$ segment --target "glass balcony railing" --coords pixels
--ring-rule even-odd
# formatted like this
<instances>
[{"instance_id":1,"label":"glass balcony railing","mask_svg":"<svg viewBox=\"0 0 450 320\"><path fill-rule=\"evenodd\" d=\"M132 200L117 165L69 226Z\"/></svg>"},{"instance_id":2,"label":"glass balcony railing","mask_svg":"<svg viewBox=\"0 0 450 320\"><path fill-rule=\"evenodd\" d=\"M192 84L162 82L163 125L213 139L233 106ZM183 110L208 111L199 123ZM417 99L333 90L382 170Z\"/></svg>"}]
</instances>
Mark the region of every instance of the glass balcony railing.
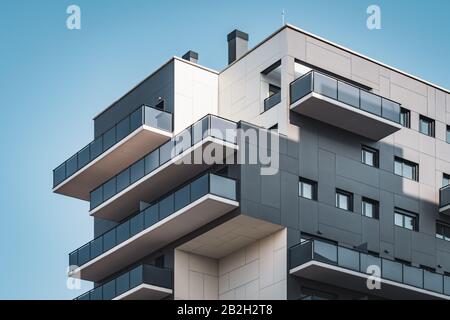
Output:
<instances>
[{"instance_id":1,"label":"glass balcony railing","mask_svg":"<svg viewBox=\"0 0 450 320\"><path fill-rule=\"evenodd\" d=\"M395 261L360 252L323 241L317 240L308 240L290 248L289 262L290 270L312 260L344 268L349 270L371 275L368 271L368 266L377 266L381 271L381 278L399 283L450 296L450 277Z\"/></svg>"},{"instance_id":2,"label":"glass balcony railing","mask_svg":"<svg viewBox=\"0 0 450 320\"><path fill-rule=\"evenodd\" d=\"M264 111L266 111L270 109L281 102L281 91L279 92L274 94L270 96L264 100Z\"/></svg>"},{"instance_id":3,"label":"glass balcony railing","mask_svg":"<svg viewBox=\"0 0 450 320\"><path fill-rule=\"evenodd\" d=\"M198 178L165 197L156 201L146 209L86 244L69 254L69 261L70 265L82 266L84 264L118 245L144 230L204 196L210 194L232 200L237 200L237 183L234 179L209 173Z\"/></svg>"},{"instance_id":4,"label":"glass balcony railing","mask_svg":"<svg viewBox=\"0 0 450 320\"><path fill-rule=\"evenodd\" d=\"M137 181L160 167L207 137L213 137L231 143L236 144L236 135L229 134L232 132L236 133L237 124L233 122L211 115L207 115L158 148L148 154L91 192L90 195L90 206L91 210L95 208Z\"/></svg>"},{"instance_id":5,"label":"glass balcony railing","mask_svg":"<svg viewBox=\"0 0 450 320\"><path fill-rule=\"evenodd\" d=\"M98 286L74 299L77 300L111 300L142 284L146 284L169 289L173 289L172 270L143 264L133 269L102 285Z\"/></svg>"},{"instance_id":6,"label":"glass balcony railing","mask_svg":"<svg viewBox=\"0 0 450 320\"><path fill-rule=\"evenodd\" d=\"M84 167L105 152L138 128L143 125L147 125L159 129L170 132L173 130L172 118L172 114L155 108L144 105L138 108L111 128L67 160L62 164L53 170L53 186L55 187Z\"/></svg>"},{"instance_id":7,"label":"glass balcony railing","mask_svg":"<svg viewBox=\"0 0 450 320\"><path fill-rule=\"evenodd\" d=\"M290 105L296 102L308 94L314 92L324 96L341 102L353 107L373 114L396 123L400 123L400 104L388 99L332 77L318 71L313 70L297 79L290 84Z\"/></svg>"},{"instance_id":8,"label":"glass balcony railing","mask_svg":"<svg viewBox=\"0 0 450 320\"><path fill-rule=\"evenodd\" d=\"M450 185L448 185L446 186L441 188L439 193L440 193L439 201L440 205L439 204L440 208L443 208L450 205Z\"/></svg>"}]
</instances>

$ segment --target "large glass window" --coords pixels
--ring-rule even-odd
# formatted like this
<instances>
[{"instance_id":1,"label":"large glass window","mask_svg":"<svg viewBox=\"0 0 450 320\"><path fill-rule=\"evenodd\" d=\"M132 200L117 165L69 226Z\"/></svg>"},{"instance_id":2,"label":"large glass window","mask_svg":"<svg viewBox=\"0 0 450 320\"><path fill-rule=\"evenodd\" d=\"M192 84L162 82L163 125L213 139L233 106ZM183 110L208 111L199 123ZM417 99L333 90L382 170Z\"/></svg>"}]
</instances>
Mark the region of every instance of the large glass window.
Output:
<instances>
[{"instance_id":1,"label":"large glass window","mask_svg":"<svg viewBox=\"0 0 450 320\"><path fill-rule=\"evenodd\" d=\"M267 90L266 98L264 101L264 111L268 110L281 102L281 59L266 69L261 73L261 79L264 90Z\"/></svg>"},{"instance_id":2,"label":"large glass window","mask_svg":"<svg viewBox=\"0 0 450 320\"><path fill-rule=\"evenodd\" d=\"M449 174L445 174L445 172L443 175L442 186L445 187L449 185L450 185L450 176Z\"/></svg>"},{"instance_id":3,"label":"large glass window","mask_svg":"<svg viewBox=\"0 0 450 320\"><path fill-rule=\"evenodd\" d=\"M420 117L419 124L419 129L421 133L429 136L434 137L435 135L435 122L434 120L421 115Z\"/></svg>"},{"instance_id":4,"label":"large glass window","mask_svg":"<svg viewBox=\"0 0 450 320\"><path fill-rule=\"evenodd\" d=\"M362 198L362 215L371 218L378 219L379 215L379 205L378 201L366 198Z\"/></svg>"},{"instance_id":5,"label":"large glass window","mask_svg":"<svg viewBox=\"0 0 450 320\"><path fill-rule=\"evenodd\" d=\"M406 229L414 231L418 231L418 218L416 214L400 209L396 208L394 214L394 221L395 225Z\"/></svg>"},{"instance_id":6,"label":"large glass window","mask_svg":"<svg viewBox=\"0 0 450 320\"><path fill-rule=\"evenodd\" d=\"M361 109L377 115L381 116L381 97L380 97L369 92L364 91L360 91L360 97Z\"/></svg>"},{"instance_id":7,"label":"large glass window","mask_svg":"<svg viewBox=\"0 0 450 320\"><path fill-rule=\"evenodd\" d=\"M317 182L307 179L303 178L299 178L299 196L308 199L313 200L317 200Z\"/></svg>"},{"instance_id":8,"label":"large glass window","mask_svg":"<svg viewBox=\"0 0 450 320\"><path fill-rule=\"evenodd\" d=\"M446 224L438 222L436 224L436 238L448 241L450 241L450 226Z\"/></svg>"},{"instance_id":9,"label":"large glass window","mask_svg":"<svg viewBox=\"0 0 450 320\"><path fill-rule=\"evenodd\" d=\"M353 194L346 191L341 190L337 189L336 192L336 207L345 210L349 211L353 211Z\"/></svg>"},{"instance_id":10,"label":"large glass window","mask_svg":"<svg viewBox=\"0 0 450 320\"><path fill-rule=\"evenodd\" d=\"M400 123L403 127L410 128L410 112L408 109L402 108L401 107L400 116Z\"/></svg>"},{"instance_id":11,"label":"large glass window","mask_svg":"<svg viewBox=\"0 0 450 320\"><path fill-rule=\"evenodd\" d=\"M447 126L446 133L446 139L447 143L450 143L450 126Z\"/></svg>"},{"instance_id":12,"label":"large glass window","mask_svg":"<svg viewBox=\"0 0 450 320\"><path fill-rule=\"evenodd\" d=\"M379 161L378 150L366 146L362 146L361 157L361 162L365 164L374 167L378 167L379 165Z\"/></svg>"},{"instance_id":13,"label":"large glass window","mask_svg":"<svg viewBox=\"0 0 450 320\"><path fill-rule=\"evenodd\" d=\"M414 163L398 157L395 157L394 169L394 173L397 175L413 180L418 181L418 170L419 170L418 166L419 165Z\"/></svg>"}]
</instances>

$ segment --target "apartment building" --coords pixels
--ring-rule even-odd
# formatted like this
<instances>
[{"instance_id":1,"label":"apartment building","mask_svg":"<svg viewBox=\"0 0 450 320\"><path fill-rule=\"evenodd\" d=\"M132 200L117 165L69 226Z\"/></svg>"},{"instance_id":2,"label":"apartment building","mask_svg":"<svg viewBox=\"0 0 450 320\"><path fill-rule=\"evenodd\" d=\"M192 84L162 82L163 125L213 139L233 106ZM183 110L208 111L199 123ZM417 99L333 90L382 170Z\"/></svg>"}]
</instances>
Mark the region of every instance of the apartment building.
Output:
<instances>
[{"instance_id":1,"label":"apartment building","mask_svg":"<svg viewBox=\"0 0 450 320\"><path fill-rule=\"evenodd\" d=\"M94 289L76 298L80 300L117 299L450 299L450 91L369 58L290 25L285 25L253 48L248 48L249 35L237 29L228 35L228 65L220 72L198 65L198 54L189 50L182 58L174 57L94 118L94 140L54 170L54 192L90 202L90 214L94 222L94 239L69 254L70 276L94 282ZM271 155L277 169L263 174L268 165L259 158L250 162L251 153ZM201 156L208 152L214 156L211 162ZM249 132L257 132L258 140L251 140ZM244 153L244 161L236 161Z\"/></svg>"}]
</instances>

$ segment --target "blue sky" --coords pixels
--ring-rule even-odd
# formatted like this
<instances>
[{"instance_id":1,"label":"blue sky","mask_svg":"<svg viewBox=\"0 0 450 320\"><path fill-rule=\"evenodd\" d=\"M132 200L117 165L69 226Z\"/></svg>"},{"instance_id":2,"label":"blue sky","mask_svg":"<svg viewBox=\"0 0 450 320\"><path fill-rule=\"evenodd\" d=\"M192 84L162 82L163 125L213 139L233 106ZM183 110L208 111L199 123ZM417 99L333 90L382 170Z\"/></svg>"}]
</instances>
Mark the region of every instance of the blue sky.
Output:
<instances>
[{"instance_id":1,"label":"blue sky","mask_svg":"<svg viewBox=\"0 0 450 320\"><path fill-rule=\"evenodd\" d=\"M84 283L80 291L66 289L66 272L69 252L93 238L92 221L88 214L88 203L51 193L53 169L93 139L93 116L119 97L173 55L180 56L190 49L199 52L201 64L219 70L226 66L227 56L226 34L236 28L249 32L251 47L281 26L281 12L284 7L287 22L444 87L450 88L450 18L450 1L422 1L345 0L283 1L185 0L181 1L97 0L52 0L43 1L2 0L0 7L0 145L3 151L0 160L0 289L0 299L71 299L90 288L90 283ZM380 5L382 15L382 30L370 31L366 28L366 8L371 4ZM82 29L69 31L66 27L66 7L71 4L79 5L82 13Z\"/></svg>"}]
</instances>

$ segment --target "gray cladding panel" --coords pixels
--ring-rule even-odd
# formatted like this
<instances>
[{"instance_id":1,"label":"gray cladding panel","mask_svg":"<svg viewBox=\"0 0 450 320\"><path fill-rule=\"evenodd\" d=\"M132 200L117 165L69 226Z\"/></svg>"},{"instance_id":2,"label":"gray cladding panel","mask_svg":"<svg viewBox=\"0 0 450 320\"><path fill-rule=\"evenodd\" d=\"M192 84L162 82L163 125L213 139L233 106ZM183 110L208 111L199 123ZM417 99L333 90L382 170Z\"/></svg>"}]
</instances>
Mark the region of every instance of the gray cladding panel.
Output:
<instances>
[{"instance_id":1,"label":"gray cladding panel","mask_svg":"<svg viewBox=\"0 0 450 320\"><path fill-rule=\"evenodd\" d=\"M95 137L97 137L109 129L141 105L145 104L151 106L155 106L158 102L158 98L160 97L165 100L165 107L166 111L173 112L174 100L174 64L173 61L163 67L154 74L149 77L102 113L94 120L94 131Z\"/></svg>"}]
</instances>

